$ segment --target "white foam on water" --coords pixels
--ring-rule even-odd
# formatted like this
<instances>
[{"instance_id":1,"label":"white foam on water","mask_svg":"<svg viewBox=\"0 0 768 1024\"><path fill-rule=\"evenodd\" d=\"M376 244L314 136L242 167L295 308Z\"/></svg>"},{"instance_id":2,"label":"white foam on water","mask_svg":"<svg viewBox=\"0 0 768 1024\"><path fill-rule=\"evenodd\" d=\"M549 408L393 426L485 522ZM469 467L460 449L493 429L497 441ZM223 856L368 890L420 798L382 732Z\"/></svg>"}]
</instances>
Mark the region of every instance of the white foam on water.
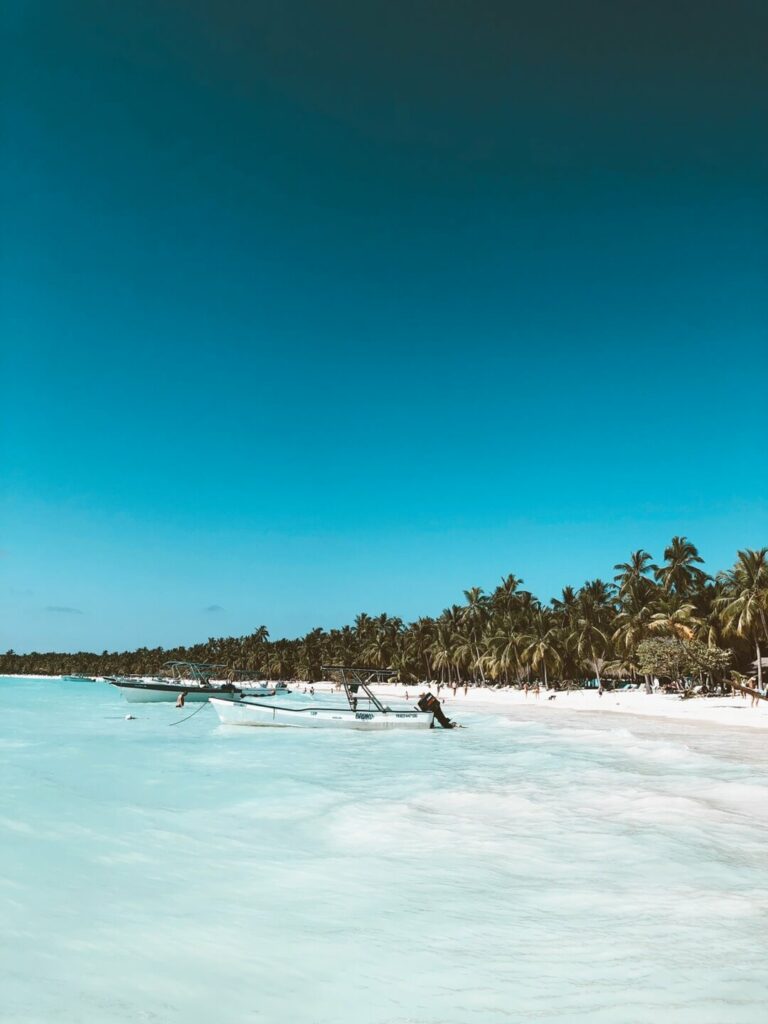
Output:
<instances>
[{"instance_id":1,"label":"white foam on water","mask_svg":"<svg viewBox=\"0 0 768 1024\"><path fill-rule=\"evenodd\" d=\"M105 685L4 681L4 764L0 779L0 993L4 1021L65 1024L135 1022L309 1024L497 1024L521 1021L603 1024L763 1024L764 965L768 956L768 904L763 885L768 819L768 758L736 734L676 735L667 723L591 728L561 714L545 722L513 721L503 716L465 716L471 728L450 733L369 735L219 728L210 708L173 730L174 707L150 704L126 724L124 702Z\"/></svg>"}]
</instances>

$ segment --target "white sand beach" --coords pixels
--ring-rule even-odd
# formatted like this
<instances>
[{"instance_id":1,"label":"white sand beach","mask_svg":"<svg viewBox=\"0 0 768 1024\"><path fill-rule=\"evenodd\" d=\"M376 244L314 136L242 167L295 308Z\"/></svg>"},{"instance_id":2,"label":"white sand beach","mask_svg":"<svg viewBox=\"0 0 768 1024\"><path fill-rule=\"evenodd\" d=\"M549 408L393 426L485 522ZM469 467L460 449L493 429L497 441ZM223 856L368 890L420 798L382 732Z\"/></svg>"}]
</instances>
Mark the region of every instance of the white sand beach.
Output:
<instances>
[{"instance_id":1,"label":"white sand beach","mask_svg":"<svg viewBox=\"0 0 768 1024\"><path fill-rule=\"evenodd\" d=\"M752 707L749 696L721 697L699 697L683 700L679 696L660 693L648 694L642 691L605 691L601 697L596 690L555 691L541 689L538 698L532 690L528 694L516 689L494 689L469 686L465 696L463 687L454 696L450 688L442 687L439 695L449 715L459 714L463 707L468 711L501 713L522 706L532 710L539 710L542 716L556 715L560 711L600 712L708 723L715 725L768 729L768 701L759 701L757 707ZM377 688L377 692L394 696L417 695L424 690L424 686L411 686L391 685Z\"/></svg>"}]
</instances>

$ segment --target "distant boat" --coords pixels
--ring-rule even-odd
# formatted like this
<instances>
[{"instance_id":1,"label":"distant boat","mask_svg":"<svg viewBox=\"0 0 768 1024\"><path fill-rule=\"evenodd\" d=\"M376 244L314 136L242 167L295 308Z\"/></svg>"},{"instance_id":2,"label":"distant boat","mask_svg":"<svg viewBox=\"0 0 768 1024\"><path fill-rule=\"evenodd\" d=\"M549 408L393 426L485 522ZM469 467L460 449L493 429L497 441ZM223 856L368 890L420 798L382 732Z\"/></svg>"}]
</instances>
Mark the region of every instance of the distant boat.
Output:
<instances>
[{"instance_id":1,"label":"distant boat","mask_svg":"<svg viewBox=\"0 0 768 1024\"><path fill-rule=\"evenodd\" d=\"M339 707L318 701L302 706L262 702L247 698L211 696L210 701L223 724L249 726L316 728L341 728L362 730L413 729L431 729L434 724L434 712L405 708L391 708L383 704L371 691L370 684L390 678L394 673L386 670L323 666L323 671L339 674L345 697L339 699Z\"/></svg>"},{"instance_id":2,"label":"distant boat","mask_svg":"<svg viewBox=\"0 0 768 1024\"><path fill-rule=\"evenodd\" d=\"M203 702L213 696L246 697L272 697L277 693L276 687L247 679L247 673L229 669L225 666L191 662L173 661L164 666L171 670L169 675L161 677L122 677L109 679L110 684L121 690L127 701L133 703L166 702L177 701L180 694L184 694L185 702ZM229 675L229 679L213 678L214 674Z\"/></svg>"}]
</instances>

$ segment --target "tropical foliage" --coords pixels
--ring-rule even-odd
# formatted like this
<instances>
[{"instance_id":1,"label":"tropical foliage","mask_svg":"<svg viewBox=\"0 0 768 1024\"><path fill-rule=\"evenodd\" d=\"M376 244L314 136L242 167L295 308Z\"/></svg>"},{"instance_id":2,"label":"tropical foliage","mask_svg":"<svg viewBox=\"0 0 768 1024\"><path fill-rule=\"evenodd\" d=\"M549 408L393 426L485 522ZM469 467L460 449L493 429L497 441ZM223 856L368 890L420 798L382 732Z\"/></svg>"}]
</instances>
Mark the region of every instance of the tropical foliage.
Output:
<instances>
[{"instance_id":1,"label":"tropical foliage","mask_svg":"<svg viewBox=\"0 0 768 1024\"><path fill-rule=\"evenodd\" d=\"M768 649L768 549L741 551L733 568L710 578L695 547L686 537L674 537L658 566L642 548L615 566L613 581L591 580L578 589L567 587L547 605L531 594L516 575L507 575L489 594L476 586L465 591L463 603L450 606L436 617L423 617L411 623L386 615L359 614L352 625L330 630L315 628L300 638L271 640L265 625L242 637L218 637L188 648L143 648L128 652L16 655L12 650L0 657L0 673L29 673L106 675L159 672L168 659L205 661L248 670L261 677L319 679L323 663L365 664L396 669L402 681L437 680L447 684L521 684L538 680L548 685L572 685L591 678L598 682L654 675L672 679L691 674L705 681L721 681L731 669L752 676L755 658L760 673L762 653Z\"/></svg>"}]
</instances>

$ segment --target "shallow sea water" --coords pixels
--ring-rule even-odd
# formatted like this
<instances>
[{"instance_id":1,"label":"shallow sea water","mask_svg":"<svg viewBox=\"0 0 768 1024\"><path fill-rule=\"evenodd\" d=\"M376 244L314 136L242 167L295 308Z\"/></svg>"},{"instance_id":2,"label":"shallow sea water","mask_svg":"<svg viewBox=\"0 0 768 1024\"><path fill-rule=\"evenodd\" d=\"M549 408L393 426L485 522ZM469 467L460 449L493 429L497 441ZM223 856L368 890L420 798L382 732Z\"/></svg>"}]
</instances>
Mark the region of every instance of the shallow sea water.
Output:
<instances>
[{"instance_id":1,"label":"shallow sea water","mask_svg":"<svg viewBox=\"0 0 768 1024\"><path fill-rule=\"evenodd\" d=\"M129 705L106 684L0 679L0 1020L17 1024L114 1024L118 1022L328 1024L495 1024L503 1022L761 1024L767 1019L768 899L765 886L768 827L768 741L747 731L522 708L509 716L457 714L469 729L386 735L220 727L208 705L186 723L173 705Z\"/></svg>"}]
</instances>

